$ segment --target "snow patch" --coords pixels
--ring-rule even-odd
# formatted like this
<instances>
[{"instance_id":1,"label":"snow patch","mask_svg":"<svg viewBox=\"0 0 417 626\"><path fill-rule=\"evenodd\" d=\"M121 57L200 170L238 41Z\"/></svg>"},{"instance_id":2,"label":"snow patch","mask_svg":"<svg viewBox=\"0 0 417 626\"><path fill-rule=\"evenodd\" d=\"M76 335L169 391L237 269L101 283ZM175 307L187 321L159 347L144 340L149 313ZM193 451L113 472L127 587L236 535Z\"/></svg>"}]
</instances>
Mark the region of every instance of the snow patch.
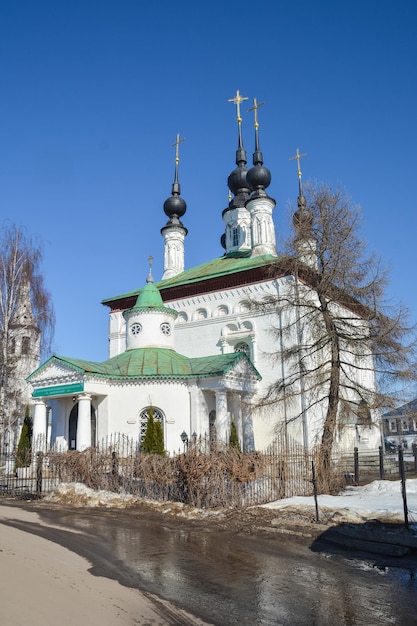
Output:
<instances>
[{"instance_id":1,"label":"snow patch","mask_svg":"<svg viewBox=\"0 0 417 626\"><path fill-rule=\"evenodd\" d=\"M386 481L378 480L362 487L347 486L338 496L324 495L318 495L318 505L321 512L326 514L328 521L332 523L348 522L357 523L362 523L368 520L374 520L394 522L404 522L404 512L400 481ZM298 496L280 500L263 505L264 508L281 509L289 508L303 511L310 514L315 505L313 496L305 497ZM413 520L417 520L417 479L407 479L406 484L407 501L409 512L409 517Z\"/></svg>"}]
</instances>

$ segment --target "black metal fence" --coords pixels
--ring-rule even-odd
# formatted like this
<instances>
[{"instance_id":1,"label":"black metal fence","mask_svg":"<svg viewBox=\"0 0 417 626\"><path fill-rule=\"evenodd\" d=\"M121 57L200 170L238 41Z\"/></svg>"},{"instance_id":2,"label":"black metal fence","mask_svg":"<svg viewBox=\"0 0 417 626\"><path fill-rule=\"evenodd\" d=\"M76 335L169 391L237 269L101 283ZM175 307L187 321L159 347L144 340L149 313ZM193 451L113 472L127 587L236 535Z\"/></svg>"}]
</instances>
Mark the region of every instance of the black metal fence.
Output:
<instances>
[{"instance_id":1,"label":"black metal fence","mask_svg":"<svg viewBox=\"0 0 417 626\"><path fill-rule=\"evenodd\" d=\"M406 452L401 448L394 453L386 453L381 445L378 451L374 451L360 450L355 447L353 453L341 455L338 461L338 466L343 472L347 483L359 485L368 483L373 480L378 479L399 479L402 475L402 467L405 474L413 475L417 475L417 445L413 444L411 452Z\"/></svg>"},{"instance_id":2,"label":"black metal fence","mask_svg":"<svg viewBox=\"0 0 417 626\"><path fill-rule=\"evenodd\" d=\"M312 495L312 461L317 457L313 454L306 454L303 447L295 442L282 439L278 440L265 451L245 454L227 446L214 446L205 438L185 444L183 450L172 456L163 456L142 454L136 442L123 435L114 435L101 442L97 447L81 452L65 452L51 450L31 455L24 467L17 467L14 455L0 453L0 494L24 497L41 497L64 483L81 483L95 490L105 490L160 501L175 501L203 508L225 506L255 505L297 495ZM363 484L375 479L395 478L400 476L399 454L385 454L382 448L377 452L369 453L355 448L354 452L333 458L333 483L328 485L335 490L346 484ZM413 448L413 455L404 456L404 470L417 475L417 449Z\"/></svg>"}]
</instances>

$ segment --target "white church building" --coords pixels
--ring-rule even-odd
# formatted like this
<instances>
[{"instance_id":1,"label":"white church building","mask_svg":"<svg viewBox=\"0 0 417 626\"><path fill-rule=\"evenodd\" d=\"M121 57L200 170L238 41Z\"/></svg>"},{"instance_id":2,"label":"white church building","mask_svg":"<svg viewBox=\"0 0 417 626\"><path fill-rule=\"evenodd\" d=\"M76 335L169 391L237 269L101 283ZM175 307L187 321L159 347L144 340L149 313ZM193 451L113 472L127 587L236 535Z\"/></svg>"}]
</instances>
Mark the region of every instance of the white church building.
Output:
<instances>
[{"instance_id":1,"label":"white church building","mask_svg":"<svg viewBox=\"0 0 417 626\"><path fill-rule=\"evenodd\" d=\"M38 449L55 445L62 449L84 450L112 434L123 433L139 443L143 438L150 409L162 423L166 450L173 453L181 446L181 435L209 437L227 443L233 419L236 425L242 449L248 451L265 449L283 431L309 449L320 441L325 414L318 403L316 410L303 411L298 407L275 406L273 410L262 405L262 399L270 385L282 378L285 365L279 357L281 347L271 333L271 326L279 324L279 303L298 280L302 289L309 289L277 255L273 217L275 202L266 191L271 179L259 147L257 111L255 100L255 148L252 168L247 168L246 152L243 146L240 111L241 97L237 91L238 147L236 153L236 167L227 179L232 198L223 213L225 232L222 238L224 255L194 268L184 269L184 249L187 230L181 220L186 212L186 203L180 194L177 139L175 175L171 195L163 205L168 220L161 230L164 242L164 272L161 280L155 283L150 272L146 284L141 290L106 298L102 303L109 308L109 359L101 363L53 356L28 377L33 389L34 413L34 440ZM366 424L352 420L336 430L336 446L351 451L354 447L376 449L380 443L378 415L372 415ZM373 390L375 383L371 361L361 385ZM314 254L304 253L301 245L300 258L308 266L314 266ZM300 407L305 400L301 392Z\"/></svg>"}]
</instances>

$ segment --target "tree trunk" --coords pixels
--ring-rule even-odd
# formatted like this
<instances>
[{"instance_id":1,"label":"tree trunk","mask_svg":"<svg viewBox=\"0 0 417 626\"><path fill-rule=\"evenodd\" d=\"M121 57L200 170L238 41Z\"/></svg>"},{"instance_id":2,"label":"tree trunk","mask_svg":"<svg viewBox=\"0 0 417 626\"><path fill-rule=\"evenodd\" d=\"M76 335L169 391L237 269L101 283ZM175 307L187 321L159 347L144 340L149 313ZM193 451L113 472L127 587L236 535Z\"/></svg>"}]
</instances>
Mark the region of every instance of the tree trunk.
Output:
<instances>
[{"instance_id":1,"label":"tree trunk","mask_svg":"<svg viewBox=\"0 0 417 626\"><path fill-rule=\"evenodd\" d=\"M325 480L330 477L331 469L331 457L333 446L335 432L337 424L337 420L340 392L340 367L341 369L339 339L335 322L328 310L326 305L323 301L322 306L322 311L327 333L330 340L331 355L330 374L330 378L327 413L324 421L320 453L319 465L320 479Z\"/></svg>"}]
</instances>

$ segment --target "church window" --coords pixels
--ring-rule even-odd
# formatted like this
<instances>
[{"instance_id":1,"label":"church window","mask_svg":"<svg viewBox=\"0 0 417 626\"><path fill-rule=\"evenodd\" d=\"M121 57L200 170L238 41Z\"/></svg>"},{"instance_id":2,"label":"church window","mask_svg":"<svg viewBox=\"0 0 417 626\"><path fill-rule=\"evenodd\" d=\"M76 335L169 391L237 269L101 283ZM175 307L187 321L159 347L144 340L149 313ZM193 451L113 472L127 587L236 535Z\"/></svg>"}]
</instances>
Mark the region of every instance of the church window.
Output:
<instances>
[{"instance_id":1,"label":"church window","mask_svg":"<svg viewBox=\"0 0 417 626\"><path fill-rule=\"evenodd\" d=\"M16 343L14 338L11 338L9 341L9 352L10 354L14 354L16 349Z\"/></svg>"},{"instance_id":2,"label":"church window","mask_svg":"<svg viewBox=\"0 0 417 626\"><path fill-rule=\"evenodd\" d=\"M159 421L162 425L164 431L164 416L163 412L159 409L155 407L148 406L140 412L139 423L140 431L139 435L140 439L140 443L142 443L144 439L145 434L148 420L151 412L153 412L153 417L154 421Z\"/></svg>"},{"instance_id":3,"label":"church window","mask_svg":"<svg viewBox=\"0 0 417 626\"><path fill-rule=\"evenodd\" d=\"M235 226L232 230L232 245L234 246L238 246L239 244L239 229L236 227Z\"/></svg>"},{"instance_id":4,"label":"church window","mask_svg":"<svg viewBox=\"0 0 417 626\"><path fill-rule=\"evenodd\" d=\"M27 355L29 354L30 344L30 338L26 336L22 337L22 343L21 352L23 355Z\"/></svg>"},{"instance_id":5,"label":"church window","mask_svg":"<svg viewBox=\"0 0 417 626\"><path fill-rule=\"evenodd\" d=\"M162 323L160 327L163 334L168 336L169 335L171 334L171 328L169 324L167 323Z\"/></svg>"},{"instance_id":6,"label":"church window","mask_svg":"<svg viewBox=\"0 0 417 626\"><path fill-rule=\"evenodd\" d=\"M240 342L236 344L234 348L234 352L244 352L250 359L250 349L249 345L245 342Z\"/></svg>"},{"instance_id":7,"label":"church window","mask_svg":"<svg viewBox=\"0 0 417 626\"><path fill-rule=\"evenodd\" d=\"M132 335L137 335L141 332L142 328L141 324L137 323L133 323L131 327L131 331Z\"/></svg>"},{"instance_id":8,"label":"church window","mask_svg":"<svg viewBox=\"0 0 417 626\"><path fill-rule=\"evenodd\" d=\"M365 425L371 426L372 422L370 410L368 404L362 399L359 403L357 411L357 425L367 426Z\"/></svg>"}]
</instances>

